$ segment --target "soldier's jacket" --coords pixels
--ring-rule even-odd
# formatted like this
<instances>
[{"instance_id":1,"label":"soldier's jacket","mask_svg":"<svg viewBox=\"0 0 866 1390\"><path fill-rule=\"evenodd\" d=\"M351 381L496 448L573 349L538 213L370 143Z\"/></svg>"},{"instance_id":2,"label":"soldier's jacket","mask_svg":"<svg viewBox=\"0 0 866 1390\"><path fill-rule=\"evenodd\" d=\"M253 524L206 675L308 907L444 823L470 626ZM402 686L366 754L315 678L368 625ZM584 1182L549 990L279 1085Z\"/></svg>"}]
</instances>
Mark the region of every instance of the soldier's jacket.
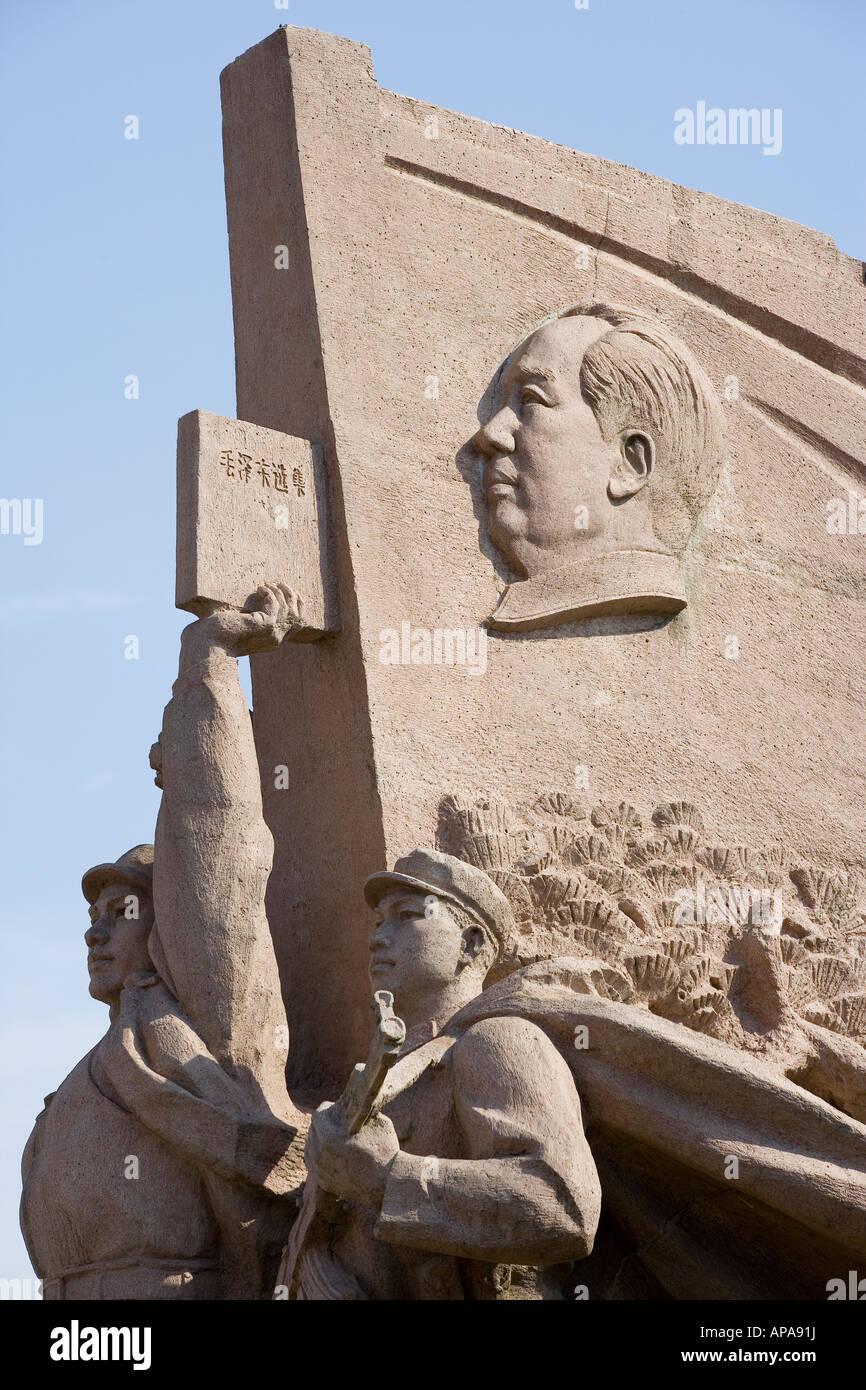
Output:
<instances>
[{"instance_id":1,"label":"soldier's jacket","mask_svg":"<svg viewBox=\"0 0 866 1390\"><path fill-rule=\"evenodd\" d=\"M216 1232L202 1175L121 1106L108 1098L93 1082L90 1071L100 1044L78 1063L38 1118L23 1157L24 1191L22 1226L32 1262L43 1278L43 1297L72 1299L190 1297L215 1297L218 1285Z\"/></svg>"},{"instance_id":2,"label":"soldier's jacket","mask_svg":"<svg viewBox=\"0 0 866 1390\"><path fill-rule=\"evenodd\" d=\"M580 1102L569 1068L542 1030L526 1019L505 1016L486 1019L468 1028L434 1067L429 1067L385 1108L396 1129L401 1149L391 1168L380 1213L351 1202L336 1229L330 1252L368 1299L441 1299L558 1298L566 1294L569 1263L590 1251L600 1211L600 1182L583 1130ZM400 1068L418 1069L423 1059L409 1052L391 1073L393 1087L400 1085ZM302 1298L319 1295L302 1283Z\"/></svg>"}]
</instances>

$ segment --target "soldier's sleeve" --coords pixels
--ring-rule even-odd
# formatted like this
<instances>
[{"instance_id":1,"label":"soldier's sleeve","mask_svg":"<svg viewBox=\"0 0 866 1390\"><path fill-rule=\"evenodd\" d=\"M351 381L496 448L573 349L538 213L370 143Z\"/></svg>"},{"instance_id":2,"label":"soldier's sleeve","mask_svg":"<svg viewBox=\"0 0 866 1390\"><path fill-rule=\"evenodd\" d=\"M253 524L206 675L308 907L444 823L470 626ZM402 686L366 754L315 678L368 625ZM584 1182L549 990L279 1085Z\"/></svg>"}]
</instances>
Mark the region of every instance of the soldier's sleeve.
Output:
<instances>
[{"instance_id":1,"label":"soldier's sleeve","mask_svg":"<svg viewBox=\"0 0 866 1390\"><path fill-rule=\"evenodd\" d=\"M211 1053L237 1078L259 1088L278 1114L285 1105L284 1070L288 1038L277 967L265 911L265 893L272 862L273 841L263 817L260 780L249 710L239 682L236 660L218 647L197 663L182 667L164 716L161 743L163 797L157 824L154 864L154 903L156 922L151 951L156 966Z\"/></svg>"},{"instance_id":2,"label":"soldier's sleeve","mask_svg":"<svg viewBox=\"0 0 866 1390\"><path fill-rule=\"evenodd\" d=\"M584 1133L579 1098L568 1066L545 1034L531 1022L518 1018L491 1018L472 1026L451 1051L455 1121L459 1127L465 1156L457 1159L398 1153L391 1167L377 1229L378 1238L398 1244L468 1258L537 1266L582 1258L591 1251L600 1211L600 1181Z\"/></svg>"}]
</instances>

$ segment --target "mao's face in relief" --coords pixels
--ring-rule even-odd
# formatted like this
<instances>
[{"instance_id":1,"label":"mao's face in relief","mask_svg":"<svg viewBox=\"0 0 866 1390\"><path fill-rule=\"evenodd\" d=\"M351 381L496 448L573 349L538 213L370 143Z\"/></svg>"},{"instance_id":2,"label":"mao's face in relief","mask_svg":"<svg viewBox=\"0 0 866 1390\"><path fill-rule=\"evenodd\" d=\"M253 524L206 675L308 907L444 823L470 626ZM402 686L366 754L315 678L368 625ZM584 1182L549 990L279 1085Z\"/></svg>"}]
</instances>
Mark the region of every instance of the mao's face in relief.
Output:
<instances>
[{"instance_id":1,"label":"mao's face in relief","mask_svg":"<svg viewBox=\"0 0 866 1390\"><path fill-rule=\"evenodd\" d=\"M605 443L593 412L580 391L580 367L586 347L610 326L577 316L546 324L518 348L506 364L499 387L496 412L475 436L475 444L484 457L484 487L491 539L520 575L531 575L581 557L587 540L603 531L611 509L606 487L619 459L619 440Z\"/></svg>"}]
</instances>

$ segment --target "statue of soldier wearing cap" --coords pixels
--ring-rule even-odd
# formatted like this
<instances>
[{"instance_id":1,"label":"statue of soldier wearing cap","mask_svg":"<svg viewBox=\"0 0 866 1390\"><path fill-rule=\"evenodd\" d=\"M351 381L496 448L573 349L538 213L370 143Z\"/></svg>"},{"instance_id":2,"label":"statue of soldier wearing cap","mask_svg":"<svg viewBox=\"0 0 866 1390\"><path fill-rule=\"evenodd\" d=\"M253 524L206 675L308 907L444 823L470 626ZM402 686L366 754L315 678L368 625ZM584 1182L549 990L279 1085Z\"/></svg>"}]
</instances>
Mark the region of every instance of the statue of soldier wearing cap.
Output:
<instances>
[{"instance_id":1,"label":"statue of soldier wearing cap","mask_svg":"<svg viewBox=\"0 0 866 1390\"><path fill-rule=\"evenodd\" d=\"M510 904L482 870L444 854L418 849L368 880L364 892L378 919L371 938L371 973L380 1019L366 1065L356 1067L341 1098L315 1112L306 1143L307 1188L280 1272L277 1296L304 1300L634 1298L750 1298L823 1296L829 1274L854 1259L866 1236L864 1125L791 1081L781 1069L629 1002L629 977L601 959L563 956L529 963L482 987L511 932ZM726 1163L734 1155L740 1165L740 1193L733 1194ZM784 1262L766 1259L766 1249L783 1250ZM606 1211L599 1225L602 1185Z\"/></svg>"},{"instance_id":2,"label":"statue of soldier wearing cap","mask_svg":"<svg viewBox=\"0 0 866 1390\"><path fill-rule=\"evenodd\" d=\"M163 793L154 846L144 844L87 871L82 881L91 916L86 934L91 995L109 1006L109 1030L47 1100L24 1153L21 1218L27 1246L47 1299L171 1299L256 1298L270 1295L283 1236L302 1177L303 1121L290 1104L283 1075L289 1041L277 967L263 902L274 846L262 816L261 790L249 711L238 680L237 656L272 649L302 625L299 599L281 585L262 586L242 610L224 608L184 629L179 674L151 760Z\"/></svg>"},{"instance_id":3,"label":"statue of soldier wearing cap","mask_svg":"<svg viewBox=\"0 0 866 1390\"><path fill-rule=\"evenodd\" d=\"M406 1026L405 1042L368 1120L353 1133L342 1102L318 1108L305 1146L310 1182L334 1200L326 1220L312 1223L304 1244L302 1218L296 1226L276 1296L303 1299L536 1299L561 1297L569 1264L591 1252L600 1210L600 1183L584 1131L578 1094L567 1062L538 1025L522 1016L493 1016L451 1033L449 1025L482 991L487 974L504 952L512 927L512 910L504 895L485 872L451 855L419 848L366 881L365 896L377 919L370 943L370 977L378 999L387 998Z\"/></svg>"}]
</instances>

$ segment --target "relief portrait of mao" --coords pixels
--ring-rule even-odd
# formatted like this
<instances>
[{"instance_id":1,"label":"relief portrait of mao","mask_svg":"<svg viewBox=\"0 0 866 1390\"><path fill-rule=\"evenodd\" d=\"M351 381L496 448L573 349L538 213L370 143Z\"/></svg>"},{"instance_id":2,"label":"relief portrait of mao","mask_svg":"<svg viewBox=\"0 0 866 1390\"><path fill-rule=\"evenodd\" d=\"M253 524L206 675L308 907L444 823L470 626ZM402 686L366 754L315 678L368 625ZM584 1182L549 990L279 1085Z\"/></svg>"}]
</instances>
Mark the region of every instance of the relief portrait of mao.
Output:
<instances>
[{"instance_id":1,"label":"relief portrait of mao","mask_svg":"<svg viewBox=\"0 0 866 1390\"><path fill-rule=\"evenodd\" d=\"M688 603L680 563L701 512L715 489L724 456L724 422L715 389L688 347L657 319L629 309L597 304L569 309L543 323L516 346L498 370L473 445L480 457L485 515L490 542L517 577L505 590L487 625L493 629L519 631L600 615L629 613L676 614Z\"/></svg>"}]
</instances>

